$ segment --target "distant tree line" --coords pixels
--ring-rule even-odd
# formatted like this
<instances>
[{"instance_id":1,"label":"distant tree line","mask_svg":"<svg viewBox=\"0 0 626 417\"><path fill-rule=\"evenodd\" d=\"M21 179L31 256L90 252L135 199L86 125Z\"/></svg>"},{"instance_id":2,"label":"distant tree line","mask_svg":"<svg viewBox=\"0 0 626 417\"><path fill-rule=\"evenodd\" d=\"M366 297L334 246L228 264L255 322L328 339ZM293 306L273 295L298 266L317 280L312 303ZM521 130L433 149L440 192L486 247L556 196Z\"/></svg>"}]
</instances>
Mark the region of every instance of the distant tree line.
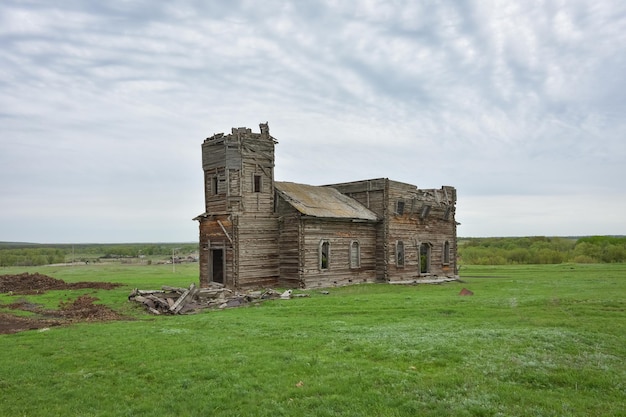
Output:
<instances>
[{"instance_id":1,"label":"distant tree line","mask_svg":"<svg viewBox=\"0 0 626 417\"><path fill-rule=\"evenodd\" d=\"M65 261L66 254L64 250L56 248L40 248L36 249L28 248L13 249L9 248L0 248L0 267L13 266L34 266L66 262Z\"/></svg>"},{"instance_id":2,"label":"distant tree line","mask_svg":"<svg viewBox=\"0 0 626 417\"><path fill-rule=\"evenodd\" d=\"M81 248L80 252L90 254L103 254L100 258L130 258L142 256L172 256L173 250L178 254L189 254L198 250L198 244L180 244L158 243L156 244L121 244L99 245L88 246L86 251Z\"/></svg>"},{"instance_id":3,"label":"distant tree line","mask_svg":"<svg viewBox=\"0 0 626 417\"><path fill-rule=\"evenodd\" d=\"M137 258L142 256L149 257L172 257L174 252L177 256L185 256L198 251L198 243L166 243L108 244L39 244L5 243L0 242L0 267L17 266L35 266L76 261L96 261L103 259Z\"/></svg>"},{"instance_id":4,"label":"distant tree line","mask_svg":"<svg viewBox=\"0 0 626 417\"><path fill-rule=\"evenodd\" d=\"M626 262L626 237L602 236L595 236L576 238L550 237L535 237L481 238L469 238L459 239L458 255L460 264L488 265L523 264L556 264L568 262L573 263L607 263Z\"/></svg>"},{"instance_id":5,"label":"distant tree line","mask_svg":"<svg viewBox=\"0 0 626 417\"><path fill-rule=\"evenodd\" d=\"M626 237L602 236L594 236L577 238L549 237L530 237L486 238L459 238L458 252L460 264L489 265L522 264L556 264L568 262L575 263L605 263L626 262ZM96 261L100 259L111 259L147 257L171 257L175 251L176 256L185 256L198 251L198 243L161 243L111 244L42 245L30 244L0 243L0 267L15 266L34 266L75 261Z\"/></svg>"}]
</instances>

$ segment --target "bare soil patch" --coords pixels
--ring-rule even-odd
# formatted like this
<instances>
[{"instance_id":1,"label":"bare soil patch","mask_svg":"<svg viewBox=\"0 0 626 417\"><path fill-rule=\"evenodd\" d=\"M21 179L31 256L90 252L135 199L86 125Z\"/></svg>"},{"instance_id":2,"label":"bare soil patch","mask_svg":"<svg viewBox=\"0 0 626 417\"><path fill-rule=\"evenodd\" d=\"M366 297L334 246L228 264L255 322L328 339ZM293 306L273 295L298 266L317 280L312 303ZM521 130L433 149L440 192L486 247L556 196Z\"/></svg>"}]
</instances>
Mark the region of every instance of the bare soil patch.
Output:
<instances>
[{"instance_id":1,"label":"bare soil patch","mask_svg":"<svg viewBox=\"0 0 626 417\"><path fill-rule=\"evenodd\" d=\"M1 306L13 310L20 310L32 312L35 316L25 317L0 312L0 334L15 333L20 331L46 328L65 324L88 321L99 321L120 320L125 318L104 305L94 304L98 298L85 294L72 301L60 301L58 310L46 309L35 303L22 299L12 303ZM17 275L6 275L0 276L0 293L9 293L13 295L22 294L41 294L49 290L80 289L111 289L121 285L116 283L100 282L87 282L69 283L38 273L33 274L26 273Z\"/></svg>"},{"instance_id":2,"label":"bare soil patch","mask_svg":"<svg viewBox=\"0 0 626 417\"><path fill-rule=\"evenodd\" d=\"M0 334L16 333L22 331L46 328L52 326L56 326L61 324L60 322L52 320L37 319L20 317L5 313L0 313Z\"/></svg>"},{"instance_id":3,"label":"bare soil patch","mask_svg":"<svg viewBox=\"0 0 626 417\"><path fill-rule=\"evenodd\" d=\"M0 293L25 294L40 294L46 291L51 290L78 289L88 288L97 289L112 289L121 285L121 284L106 282L85 282L67 283L63 280L54 278L43 274L35 273L24 273L15 275L0 275Z\"/></svg>"}]
</instances>

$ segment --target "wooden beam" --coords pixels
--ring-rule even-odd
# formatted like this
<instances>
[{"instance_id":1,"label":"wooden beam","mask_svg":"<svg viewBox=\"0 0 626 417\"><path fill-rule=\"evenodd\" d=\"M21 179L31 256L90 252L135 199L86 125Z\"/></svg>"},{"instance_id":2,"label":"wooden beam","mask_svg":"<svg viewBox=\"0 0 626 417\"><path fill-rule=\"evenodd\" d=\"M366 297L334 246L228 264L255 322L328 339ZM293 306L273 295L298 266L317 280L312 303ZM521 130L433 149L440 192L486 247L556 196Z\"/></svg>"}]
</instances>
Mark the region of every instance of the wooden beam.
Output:
<instances>
[{"instance_id":1,"label":"wooden beam","mask_svg":"<svg viewBox=\"0 0 626 417\"><path fill-rule=\"evenodd\" d=\"M219 225L226 236L232 245L233 241L232 238L230 236L224 226L220 220L217 220L218 225Z\"/></svg>"}]
</instances>

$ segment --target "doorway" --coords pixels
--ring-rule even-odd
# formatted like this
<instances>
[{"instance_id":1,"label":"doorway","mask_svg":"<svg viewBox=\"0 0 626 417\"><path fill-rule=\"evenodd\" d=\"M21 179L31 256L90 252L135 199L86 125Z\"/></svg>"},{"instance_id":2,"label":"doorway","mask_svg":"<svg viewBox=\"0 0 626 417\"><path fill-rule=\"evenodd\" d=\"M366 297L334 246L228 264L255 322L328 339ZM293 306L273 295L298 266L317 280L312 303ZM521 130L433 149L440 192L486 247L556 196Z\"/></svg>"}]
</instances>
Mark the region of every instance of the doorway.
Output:
<instances>
[{"instance_id":1,"label":"doorway","mask_svg":"<svg viewBox=\"0 0 626 417\"><path fill-rule=\"evenodd\" d=\"M209 277L211 282L215 282L217 283L224 284L224 249L211 249L210 270L210 275Z\"/></svg>"}]
</instances>

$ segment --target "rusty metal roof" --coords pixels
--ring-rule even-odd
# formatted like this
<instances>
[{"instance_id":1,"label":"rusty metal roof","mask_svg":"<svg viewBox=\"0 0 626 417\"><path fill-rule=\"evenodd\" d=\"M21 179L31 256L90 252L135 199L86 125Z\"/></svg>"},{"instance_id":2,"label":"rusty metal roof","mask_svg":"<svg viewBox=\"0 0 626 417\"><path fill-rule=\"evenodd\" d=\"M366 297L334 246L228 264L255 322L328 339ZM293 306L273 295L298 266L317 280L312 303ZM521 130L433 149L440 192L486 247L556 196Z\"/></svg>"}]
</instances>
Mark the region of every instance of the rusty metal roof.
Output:
<instances>
[{"instance_id":1,"label":"rusty metal roof","mask_svg":"<svg viewBox=\"0 0 626 417\"><path fill-rule=\"evenodd\" d=\"M341 193L335 189L330 187L316 186L287 182L275 182L275 187L279 193L285 200L302 214L315 217L328 218L358 219L374 221L378 220L376 214L357 201Z\"/></svg>"}]
</instances>

